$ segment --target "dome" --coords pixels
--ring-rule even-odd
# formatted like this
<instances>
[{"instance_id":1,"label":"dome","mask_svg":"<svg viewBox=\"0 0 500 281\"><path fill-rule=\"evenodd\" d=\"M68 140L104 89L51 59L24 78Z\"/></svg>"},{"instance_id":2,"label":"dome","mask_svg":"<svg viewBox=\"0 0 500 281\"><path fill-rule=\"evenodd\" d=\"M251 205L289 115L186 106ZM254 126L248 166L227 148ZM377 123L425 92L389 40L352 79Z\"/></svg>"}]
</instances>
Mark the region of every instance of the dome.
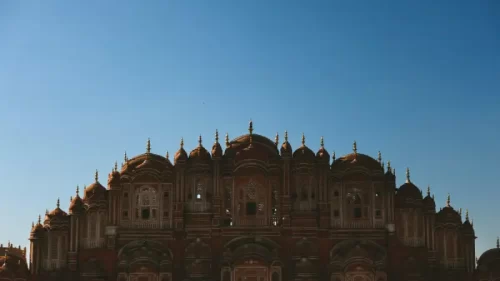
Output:
<instances>
[{"instance_id":1,"label":"dome","mask_svg":"<svg viewBox=\"0 0 500 281\"><path fill-rule=\"evenodd\" d=\"M408 168L407 167L406 174L406 182L402 185L400 187L397 192L396 197L404 201L418 200L422 200L422 194L420 189L410 181L410 172Z\"/></svg>"},{"instance_id":2,"label":"dome","mask_svg":"<svg viewBox=\"0 0 500 281\"><path fill-rule=\"evenodd\" d=\"M211 154L212 152L212 157L214 157L218 158L222 157L223 153L222 148L219 142L219 137L217 129L216 131L215 138L215 142L212 147Z\"/></svg>"},{"instance_id":3,"label":"dome","mask_svg":"<svg viewBox=\"0 0 500 281\"><path fill-rule=\"evenodd\" d=\"M498 271L500 268L500 247L498 239L497 240L497 247L495 248L490 249L484 252L480 257L477 262L477 268L481 271L487 271L485 272L492 271Z\"/></svg>"},{"instance_id":4,"label":"dome","mask_svg":"<svg viewBox=\"0 0 500 281\"><path fill-rule=\"evenodd\" d=\"M469 222L468 217L463 224L463 232L466 234L470 234L474 235L474 230L472 224Z\"/></svg>"},{"instance_id":5,"label":"dome","mask_svg":"<svg viewBox=\"0 0 500 281\"><path fill-rule=\"evenodd\" d=\"M113 170L108 176L108 187L110 187L116 185L120 185L120 172L118 171L117 162L115 162L115 165Z\"/></svg>"},{"instance_id":6,"label":"dome","mask_svg":"<svg viewBox=\"0 0 500 281\"><path fill-rule=\"evenodd\" d=\"M79 188L77 185L76 192L76 196L71 200L69 208L69 213L72 214L77 214L83 212L85 208L84 207L84 203L80 196L79 195Z\"/></svg>"},{"instance_id":7,"label":"dome","mask_svg":"<svg viewBox=\"0 0 500 281\"><path fill-rule=\"evenodd\" d=\"M84 202L89 203L94 201L105 200L106 198L106 188L99 183L98 178L98 172L96 169L95 178L95 182L90 185L86 188L84 190L84 199L83 197Z\"/></svg>"},{"instance_id":8,"label":"dome","mask_svg":"<svg viewBox=\"0 0 500 281\"><path fill-rule=\"evenodd\" d=\"M427 194L425 198L423 200L423 205L426 210L430 211L435 212L436 205L434 200L430 193L430 187L428 186L427 190Z\"/></svg>"},{"instance_id":9,"label":"dome","mask_svg":"<svg viewBox=\"0 0 500 281\"><path fill-rule=\"evenodd\" d=\"M443 208L437 213L437 217L436 222L446 224L444 223L458 224L462 224L462 219L460 214L455 210L451 207L449 198L448 196L447 206Z\"/></svg>"},{"instance_id":10,"label":"dome","mask_svg":"<svg viewBox=\"0 0 500 281\"><path fill-rule=\"evenodd\" d=\"M45 229L41 223L41 217L39 216L37 224L33 225L32 230L31 228L30 238L33 239L38 239L43 237Z\"/></svg>"},{"instance_id":11,"label":"dome","mask_svg":"<svg viewBox=\"0 0 500 281\"><path fill-rule=\"evenodd\" d=\"M315 157L316 157L313 151L305 145L305 137L303 133L302 138L302 145L298 148L297 148L293 154L293 158L295 163L314 163L315 161Z\"/></svg>"},{"instance_id":12,"label":"dome","mask_svg":"<svg viewBox=\"0 0 500 281\"><path fill-rule=\"evenodd\" d=\"M67 213L60 209L60 201L58 198L56 208L52 210L52 211L48 213L48 216L51 218L58 217L62 217L67 216Z\"/></svg>"},{"instance_id":13,"label":"dome","mask_svg":"<svg viewBox=\"0 0 500 281\"><path fill-rule=\"evenodd\" d=\"M279 154L275 143L268 138L261 135L255 134L249 134L243 135L232 140L230 143L231 148L235 150L235 151L239 151L246 148L251 144L257 147L262 148L270 154L275 156Z\"/></svg>"},{"instance_id":14,"label":"dome","mask_svg":"<svg viewBox=\"0 0 500 281\"><path fill-rule=\"evenodd\" d=\"M174 164L178 164L176 163L181 162L187 161L188 157L186 152L183 147L184 143L183 139L181 139L181 142L179 150L175 153L174 158Z\"/></svg>"},{"instance_id":15,"label":"dome","mask_svg":"<svg viewBox=\"0 0 500 281\"><path fill-rule=\"evenodd\" d=\"M367 155L358 153L352 153L341 157L335 160L332 164L332 169L339 170L345 170L350 169L356 167L363 167L370 170L374 170L383 171L383 169L381 165L378 161Z\"/></svg>"},{"instance_id":16,"label":"dome","mask_svg":"<svg viewBox=\"0 0 500 281\"><path fill-rule=\"evenodd\" d=\"M316 157L318 161L323 162L329 163L330 157L330 156L328 152L324 147L324 142L323 137L321 137L320 148L316 154Z\"/></svg>"},{"instance_id":17,"label":"dome","mask_svg":"<svg viewBox=\"0 0 500 281\"><path fill-rule=\"evenodd\" d=\"M203 147L202 142L202 137L200 136L198 141L199 145L194 149L190 152L188 161L192 162L205 163L210 163L211 157L210 153Z\"/></svg>"}]
</instances>

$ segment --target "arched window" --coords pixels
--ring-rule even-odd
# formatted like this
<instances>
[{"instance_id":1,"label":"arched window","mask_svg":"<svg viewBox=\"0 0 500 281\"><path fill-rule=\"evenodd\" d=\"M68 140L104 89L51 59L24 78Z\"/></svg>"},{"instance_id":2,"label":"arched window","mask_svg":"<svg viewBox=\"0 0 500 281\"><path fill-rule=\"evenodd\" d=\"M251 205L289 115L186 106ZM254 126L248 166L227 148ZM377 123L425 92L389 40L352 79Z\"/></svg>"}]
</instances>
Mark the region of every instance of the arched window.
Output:
<instances>
[{"instance_id":1,"label":"arched window","mask_svg":"<svg viewBox=\"0 0 500 281\"><path fill-rule=\"evenodd\" d=\"M141 187L138 194L136 196L136 219L145 220L156 219L158 210L158 203L156 191L153 187Z\"/></svg>"}]
</instances>

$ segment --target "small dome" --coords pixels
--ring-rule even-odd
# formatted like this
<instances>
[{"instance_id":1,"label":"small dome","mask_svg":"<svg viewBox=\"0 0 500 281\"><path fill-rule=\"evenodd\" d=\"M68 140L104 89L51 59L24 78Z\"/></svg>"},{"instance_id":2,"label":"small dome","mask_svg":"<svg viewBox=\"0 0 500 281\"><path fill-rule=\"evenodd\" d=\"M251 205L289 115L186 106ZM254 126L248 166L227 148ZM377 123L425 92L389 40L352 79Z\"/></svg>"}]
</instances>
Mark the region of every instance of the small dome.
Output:
<instances>
[{"instance_id":1,"label":"small dome","mask_svg":"<svg viewBox=\"0 0 500 281\"><path fill-rule=\"evenodd\" d=\"M435 200L431 196L430 191L430 187L428 187L427 190L427 194L425 198L423 200L423 205L426 210L430 211L435 212L436 204L435 205Z\"/></svg>"},{"instance_id":2,"label":"small dome","mask_svg":"<svg viewBox=\"0 0 500 281\"><path fill-rule=\"evenodd\" d=\"M410 172L409 168L407 168L406 173L406 182L402 185L399 188L396 196L404 200L422 200L422 193L420 189L410 181Z\"/></svg>"},{"instance_id":3,"label":"small dome","mask_svg":"<svg viewBox=\"0 0 500 281\"><path fill-rule=\"evenodd\" d=\"M293 154L293 158L295 163L314 163L315 161L315 155L313 151L305 145L305 137L303 133L302 138L302 145L298 148L297 148Z\"/></svg>"},{"instance_id":4,"label":"small dome","mask_svg":"<svg viewBox=\"0 0 500 281\"><path fill-rule=\"evenodd\" d=\"M215 138L215 142L212 147L211 154L212 152L212 157L214 157L218 158L222 157L223 153L222 148L219 142L219 135L217 130L216 129Z\"/></svg>"},{"instance_id":5,"label":"small dome","mask_svg":"<svg viewBox=\"0 0 500 281\"><path fill-rule=\"evenodd\" d=\"M332 169L339 170L344 170L356 167L362 167L366 168L370 170L378 170L383 172L383 169L381 165L378 161L367 155L359 153L352 153L341 157L335 160L332 164Z\"/></svg>"},{"instance_id":6,"label":"small dome","mask_svg":"<svg viewBox=\"0 0 500 281\"><path fill-rule=\"evenodd\" d=\"M188 157L186 152L183 147L184 143L183 139L181 139L181 144L179 150L175 153L174 158L174 164L178 164L176 163L181 162L187 161Z\"/></svg>"},{"instance_id":7,"label":"small dome","mask_svg":"<svg viewBox=\"0 0 500 281\"><path fill-rule=\"evenodd\" d=\"M30 237L32 239L38 239L43 237L45 229L41 223L41 217L39 216L37 224L34 225L31 230Z\"/></svg>"},{"instance_id":8,"label":"small dome","mask_svg":"<svg viewBox=\"0 0 500 281\"><path fill-rule=\"evenodd\" d=\"M96 201L105 200L106 198L106 188L99 183L98 178L98 172L96 169L95 178L95 182L90 185L86 188L84 190L84 197L83 199L85 203L90 203Z\"/></svg>"},{"instance_id":9,"label":"small dome","mask_svg":"<svg viewBox=\"0 0 500 281\"><path fill-rule=\"evenodd\" d=\"M78 214L84 211L85 210L84 203L80 196L79 195L79 188L77 185L76 192L76 196L71 200L69 208L69 213L72 214Z\"/></svg>"},{"instance_id":10,"label":"small dome","mask_svg":"<svg viewBox=\"0 0 500 281\"><path fill-rule=\"evenodd\" d=\"M200 163L209 163L211 159L211 156L209 152L204 148L202 144L202 139L200 135L199 140L199 145L194 149L190 152L188 161L192 162L191 163L195 162Z\"/></svg>"},{"instance_id":11,"label":"small dome","mask_svg":"<svg viewBox=\"0 0 500 281\"><path fill-rule=\"evenodd\" d=\"M111 190L111 187L116 185L120 185L120 173L118 170L117 164L115 161L115 166L113 170L108 176L108 186Z\"/></svg>"},{"instance_id":12,"label":"small dome","mask_svg":"<svg viewBox=\"0 0 500 281\"><path fill-rule=\"evenodd\" d=\"M470 223L468 219L467 218L463 224L462 229L465 234L470 234L474 235L474 230L472 224Z\"/></svg>"},{"instance_id":13,"label":"small dome","mask_svg":"<svg viewBox=\"0 0 500 281\"><path fill-rule=\"evenodd\" d=\"M437 213L437 217L436 222L446 224L444 223L458 224L462 224L462 220L460 214L450 206L447 206L443 208Z\"/></svg>"},{"instance_id":14,"label":"small dome","mask_svg":"<svg viewBox=\"0 0 500 281\"><path fill-rule=\"evenodd\" d=\"M328 152L324 147L324 142L323 137L321 137L320 148L316 154L316 157L319 162L324 162L329 163L330 159L330 155Z\"/></svg>"},{"instance_id":15,"label":"small dome","mask_svg":"<svg viewBox=\"0 0 500 281\"><path fill-rule=\"evenodd\" d=\"M51 219L55 217L62 217L67 216L67 213L60 209L60 201L58 198L56 208L52 210L52 211L48 213L49 218L51 218Z\"/></svg>"},{"instance_id":16,"label":"small dome","mask_svg":"<svg viewBox=\"0 0 500 281\"><path fill-rule=\"evenodd\" d=\"M291 155L293 152L292 148L289 142L288 141L288 133L289 132L285 131L285 135L284 139L285 139L281 147L280 151L282 156L289 155Z\"/></svg>"},{"instance_id":17,"label":"small dome","mask_svg":"<svg viewBox=\"0 0 500 281\"><path fill-rule=\"evenodd\" d=\"M500 248L498 244L498 239L497 242L497 247L495 248L490 249L484 252L480 257L477 262L477 267L479 271L485 272L498 271L500 268Z\"/></svg>"}]
</instances>

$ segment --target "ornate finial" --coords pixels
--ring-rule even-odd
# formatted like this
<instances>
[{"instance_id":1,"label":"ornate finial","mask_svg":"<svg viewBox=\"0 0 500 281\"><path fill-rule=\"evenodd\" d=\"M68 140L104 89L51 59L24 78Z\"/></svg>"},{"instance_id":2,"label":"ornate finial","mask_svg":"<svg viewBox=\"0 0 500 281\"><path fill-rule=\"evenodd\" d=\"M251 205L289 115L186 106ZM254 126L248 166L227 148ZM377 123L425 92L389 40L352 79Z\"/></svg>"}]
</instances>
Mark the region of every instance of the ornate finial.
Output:
<instances>
[{"instance_id":1,"label":"ornate finial","mask_svg":"<svg viewBox=\"0 0 500 281\"><path fill-rule=\"evenodd\" d=\"M182 137L180 143L180 148L182 149L184 145L184 141Z\"/></svg>"},{"instance_id":2,"label":"ornate finial","mask_svg":"<svg viewBox=\"0 0 500 281\"><path fill-rule=\"evenodd\" d=\"M98 175L98 171L96 168L95 175L95 182L98 182L98 178L99 174Z\"/></svg>"},{"instance_id":3,"label":"ornate finial","mask_svg":"<svg viewBox=\"0 0 500 281\"><path fill-rule=\"evenodd\" d=\"M56 207L59 208L60 206L60 199L58 198L57 200Z\"/></svg>"},{"instance_id":4,"label":"ornate finial","mask_svg":"<svg viewBox=\"0 0 500 281\"><path fill-rule=\"evenodd\" d=\"M70 196L70 202L74 201L73 200L73 196Z\"/></svg>"},{"instance_id":5,"label":"ornate finial","mask_svg":"<svg viewBox=\"0 0 500 281\"><path fill-rule=\"evenodd\" d=\"M200 134L198 140L199 147L203 146L202 145L202 137Z\"/></svg>"},{"instance_id":6,"label":"ornate finial","mask_svg":"<svg viewBox=\"0 0 500 281\"><path fill-rule=\"evenodd\" d=\"M496 247L499 248L500 248L500 238L498 237L497 236Z\"/></svg>"},{"instance_id":7,"label":"ornate finial","mask_svg":"<svg viewBox=\"0 0 500 281\"><path fill-rule=\"evenodd\" d=\"M41 224L41 215L39 215L38 218L38 224Z\"/></svg>"},{"instance_id":8,"label":"ornate finial","mask_svg":"<svg viewBox=\"0 0 500 281\"><path fill-rule=\"evenodd\" d=\"M151 145L150 138L148 138L147 142L146 153L148 153L148 155L151 151Z\"/></svg>"},{"instance_id":9,"label":"ornate finial","mask_svg":"<svg viewBox=\"0 0 500 281\"><path fill-rule=\"evenodd\" d=\"M284 138L285 142L288 142L288 133L286 130L284 133Z\"/></svg>"},{"instance_id":10,"label":"ornate finial","mask_svg":"<svg viewBox=\"0 0 500 281\"><path fill-rule=\"evenodd\" d=\"M77 184L76 191L76 195L78 198L79 194L79 187Z\"/></svg>"},{"instance_id":11,"label":"ornate finial","mask_svg":"<svg viewBox=\"0 0 500 281\"><path fill-rule=\"evenodd\" d=\"M353 150L354 154L357 154L357 143L355 140L353 143Z\"/></svg>"},{"instance_id":12,"label":"ornate finial","mask_svg":"<svg viewBox=\"0 0 500 281\"><path fill-rule=\"evenodd\" d=\"M254 134L253 133L253 122L254 121L250 120L249 125L249 129L248 130L250 135Z\"/></svg>"},{"instance_id":13,"label":"ornate finial","mask_svg":"<svg viewBox=\"0 0 500 281\"><path fill-rule=\"evenodd\" d=\"M277 131L275 138L275 145L278 146L279 144L279 135Z\"/></svg>"},{"instance_id":14,"label":"ornate finial","mask_svg":"<svg viewBox=\"0 0 500 281\"><path fill-rule=\"evenodd\" d=\"M229 136L228 133L226 133L225 138L225 142L226 148L229 148L230 146Z\"/></svg>"},{"instance_id":15,"label":"ornate finial","mask_svg":"<svg viewBox=\"0 0 500 281\"><path fill-rule=\"evenodd\" d=\"M127 152L125 150L124 155L124 163L127 164L128 160Z\"/></svg>"},{"instance_id":16,"label":"ornate finial","mask_svg":"<svg viewBox=\"0 0 500 281\"><path fill-rule=\"evenodd\" d=\"M391 164L390 160L388 161L387 162L387 172L392 172Z\"/></svg>"},{"instance_id":17,"label":"ornate finial","mask_svg":"<svg viewBox=\"0 0 500 281\"><path fill-rule=\"evenodd\" d=\"M430 185L428 185L427 190L427 196L431 197L430 196Z\"/></svg>"},{"instance_id":18,"label":"ornate finial","mask_svg":"<svg viewBox=\"0 0 500 281\"><path fill-rule=\"evenodd\" d=\"M336 156L335 151L333 151L332 156L333 161L337 160L336 159Z\"/></svg>"},{"instance_id":19,"label":"ornate finial","mask_svg":"<svg viewBox=\"0 0 500 281\"><path fill-rule=\"evenodd\" d=\"M305 136L303 132L302 135L302 141L301 139L302 146L305 146Z\"/></svg>"},{"instance_id":20,"label":"ornate finial","mask_svg":"<svg viewBox=\"0 0 500 281\"><path fill-rule=\"evenodd\" d=\"M219 134L217 129L216 128L215 137L215 142L216 144L219 143Z\"/></svg>"},{"instance_id":21,"label":"ornate finial","mask_svg":"<svg viewBox=\"0 0 500 281\"><path fill-rule=\"evenodd\" d=\"M323 148L324 148L324 140L323 135L320 139L320 147Z\"/></svg>"},{"instance_id":22,"label":"ornate finial","mask_svg":"<svg viewBox=\"0 0 500 281\"><path fill-rule=\"evenodd\" d=\"M469 212L467 208L466 210L465 217L465 221L469 221Z\"/></svg>"},{"instance_id":23,"label":"ornate finial","mask_svg":"<svg viewBox=\"0 0 500 281\"><path fill-rule=\"evenodd\" d=\"M169 159L169 153L167 150L166 155L167 156L165 156L168 161Z\"/></svg>"},{"instance_id":24,"label":"ornate finial","mask_svg":"<svg viewBox=\"0 0 500 281\"><path fill-rule=\"evenodd\" d=\"M448 194L446 204L447 208L448 207L452 206L450 205L451 201L451 197L449 193Z\"/></svg>"},{"instance_id":25,"label":"ornate finial","mask_svg":"<svg viewBox=\"0 0 500 281\"><path fill-rule=\"evenodd\" d=\"M378 161L381 165L383 163L382 160L382 156L380 151L378 151Z\"/></svg>"},{"instance_id":26,"label":"ornate finial","mask_svg":"<svg viewBox=\"0 0 500 281\"><path fill-rule=\"evenodd\" d=\"M410 171L408 167L406 169L406 183L410 183Z\"/></svg>"},{"instance_id":27,"label":"ornate finial","mask_svg":"<svg viewBox=\"0 0 500 281\"><path fill-rule=\"evenodd\" d=\"M117 161L115 161L114 168L114 172L118 172L118 166Z\"/></svg>"}]
</instances>

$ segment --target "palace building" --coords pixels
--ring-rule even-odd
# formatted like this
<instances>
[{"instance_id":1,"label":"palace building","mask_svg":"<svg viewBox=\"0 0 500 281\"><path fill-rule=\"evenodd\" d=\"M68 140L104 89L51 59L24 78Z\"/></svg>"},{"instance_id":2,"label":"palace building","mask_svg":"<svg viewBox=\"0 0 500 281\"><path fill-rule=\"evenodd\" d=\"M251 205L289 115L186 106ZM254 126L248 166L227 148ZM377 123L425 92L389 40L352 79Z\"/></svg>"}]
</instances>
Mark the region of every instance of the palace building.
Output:
<instances>
[{"instance_id":1,"label":"palace building","mask_svg":"<svg viewBox=\"0 0 500 281\"><path fill-rule=\"evenodd\" d=\"M188 153L182 142L171 163L168 153L164 156L152 153L149 139L145 153L129 159L126 155L120 170L116 164L104 186L95 172L95 181L73 197L68 212L59 208L59 199L55 209L40 217L31 230L30 238L29 279L37 281L51 280L176 281L401 281L435 281L499 280L500 251L498 247L488 251L477 261L475 257L475 233L467 211L463 220L461 210L453 207L449 195L445 206L436 211L436 204L428 188L425 194L412 182L407 168L405 183L398 187L389 161L384 165L380 152L376 159L359 152L354 141L352 153L338 158L329 154L321 137L320 148L316 153L309 149L303 135L301 146L293 151L286 132L282 143L277 136L274 141L254 133L251 121L248 134L230 140L226 133L225 143L219 143L218 132L211 148L205 148L200 137L198 146ZM24 280L25 261L21 258L11 266L22 277L4 277L0 272L0 280Z\"/></svg>"}]
</instances>

